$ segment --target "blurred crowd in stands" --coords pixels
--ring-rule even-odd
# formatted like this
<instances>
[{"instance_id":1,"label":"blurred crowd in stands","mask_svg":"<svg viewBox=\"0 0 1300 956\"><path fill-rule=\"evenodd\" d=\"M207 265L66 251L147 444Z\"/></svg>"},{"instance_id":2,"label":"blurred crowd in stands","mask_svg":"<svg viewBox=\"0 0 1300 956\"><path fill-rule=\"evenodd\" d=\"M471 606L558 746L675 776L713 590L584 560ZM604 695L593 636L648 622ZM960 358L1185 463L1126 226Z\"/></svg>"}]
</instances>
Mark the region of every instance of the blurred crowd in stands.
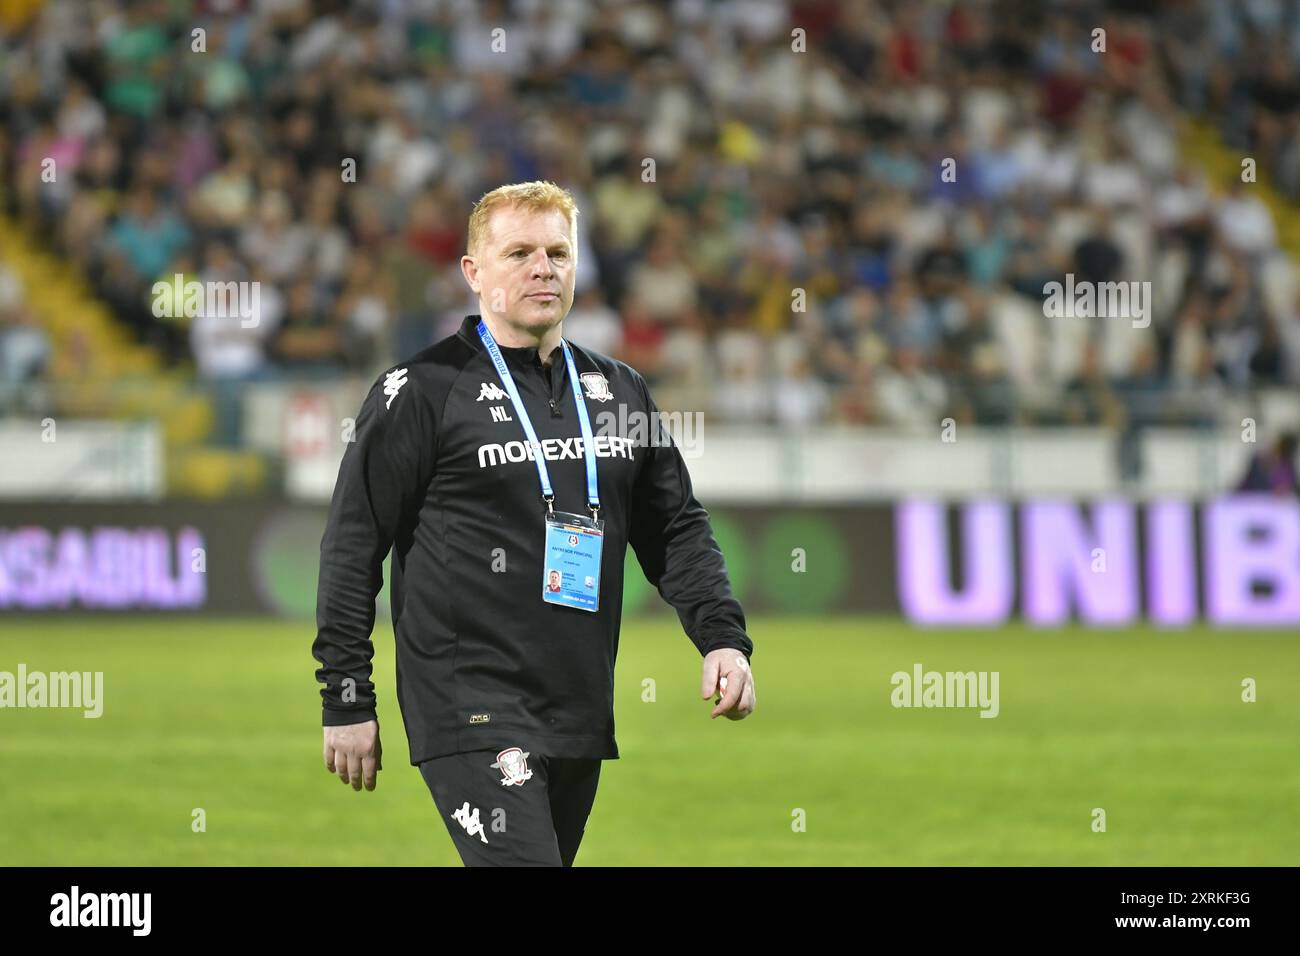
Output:
<instances>
[{"instance_id":1,"label":"blurred crowd in stands","mask_svg":"<svg viewBox=\"0 0 1300 956\"><path fill-rule=\"evenodd\" d=\"M565 326L568 337L640 368L663 407L705 410L719 420L799 426L832 422L931 427L944 417L980 424L1213 424L1225 396L1263 387L1300 388L1300 284L1258 183L1209 182L1180 147L1180 117L1201 116L1294 202L1300 194L1300 4L1281 0L1102 2L742 0L602 3L595 0L50 0L0 47L0 143L7 203L55 248L76 261L124 323L203 379L228 385L280 375L373 374L449 332L476 307L458 271L467 215L478 196L501 183L546 178L573 190L581 207L578 294ZM179 273L187 279L260 282L260 320L254 329L226 317L156 318L150 287ZM1121 318L1045 318L1044 285L1070 273L1076 282L1151 281L1153 305L1149 327ZM40 374L39 330L0 277L0 374ZM44 159L57 161L57 182L42 181Z\"/></svg>"}]
</instances>

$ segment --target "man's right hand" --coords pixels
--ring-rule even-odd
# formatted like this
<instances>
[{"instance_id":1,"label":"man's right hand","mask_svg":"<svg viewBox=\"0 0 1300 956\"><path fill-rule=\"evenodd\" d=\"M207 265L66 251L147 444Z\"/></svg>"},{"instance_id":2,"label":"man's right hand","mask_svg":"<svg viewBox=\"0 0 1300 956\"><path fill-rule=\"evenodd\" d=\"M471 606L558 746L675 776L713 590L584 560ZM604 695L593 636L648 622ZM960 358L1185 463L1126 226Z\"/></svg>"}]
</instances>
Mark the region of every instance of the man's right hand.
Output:
<instances>
[{"instance_id":1,"label":"man's right hand","mask_svg":"<svg viewBox=\"0 0 1300 956\"><path fill-rule=\"evenodd\" d=\"M363 783L366 790L373 791L377 785L377 772L382 769L382 751L377 720L372 720L357 724L324 727L324 760L326 768L332 773L336 773L344 784L351 783L354 790L361 791Z\"/></svg>"}]
</instances>

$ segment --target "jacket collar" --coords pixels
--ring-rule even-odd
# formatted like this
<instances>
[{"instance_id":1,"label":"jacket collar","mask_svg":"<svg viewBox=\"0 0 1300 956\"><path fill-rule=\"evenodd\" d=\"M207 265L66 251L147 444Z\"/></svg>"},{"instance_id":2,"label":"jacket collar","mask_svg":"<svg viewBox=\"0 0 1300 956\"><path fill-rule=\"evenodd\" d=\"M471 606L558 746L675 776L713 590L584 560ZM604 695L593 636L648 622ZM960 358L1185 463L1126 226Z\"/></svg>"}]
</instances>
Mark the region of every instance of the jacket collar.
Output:
<instances>
[{"instance_id":1,"label":"jacket collar","mask_svg":"<svg viewBox=\"0 0 1300 956\"><path fill-rule=\"evenodd\" d=\"M540 363L538 357L538 349L532 346L522 347L507 347L498 343L498 347L509 365L520 367L525 367ZM477 331L477 326L481 317L478 313L465 316L457 333L478 351L487 351ZM563 357L558 347L552 357L552 364L558 361L560 365L564 365Z\"/></svg>"}]
</instances>

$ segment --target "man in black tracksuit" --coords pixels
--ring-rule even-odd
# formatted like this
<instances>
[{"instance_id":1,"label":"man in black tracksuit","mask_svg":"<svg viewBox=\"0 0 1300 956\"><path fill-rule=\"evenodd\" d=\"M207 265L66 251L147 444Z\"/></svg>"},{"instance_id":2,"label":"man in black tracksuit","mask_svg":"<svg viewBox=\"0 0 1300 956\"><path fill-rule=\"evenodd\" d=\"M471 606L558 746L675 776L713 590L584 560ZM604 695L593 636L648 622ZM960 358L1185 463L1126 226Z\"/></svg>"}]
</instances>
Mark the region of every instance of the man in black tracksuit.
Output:
<instances>
[{"instance_id":1,"label":"man in black tracksuit","mask_svg":"<svg viewBox=\"0 0 1300 956\"><path fill-rule=\"evenodd\" d=\"M680 451L670 439L642 377L626 364L576 345L560 346L561 323L573 298L574 219L558 186L533 183L496 189L477 204L463 269L484 313L467 316L457 332L388 370L370 388L342 462L321 547L315 654L323 687L326 766L356 788L374 789L380 754L371 666L375 598L382 584L382 561L392 548L391 597L397 648L397 692L414 766L418 765L465 863L571 865L591 806L602 760L618 758L613 716L614 672L620 626L625 549L631 544L648 579L677 611L686 633L704 658L703 697L723 694L712 714L741 719L753 710L752 645L705 511L695 499ZM595 610L550 602L559 590L555 552L547 550L547 511L575 515L588 512L586 443L567 363L571 354L589 420L602 528L587 585L599 580ZM544 500L535 449L540 448L554 499ZM499 375L487 342L494 342L509 375ZM537 447L526 437L525 417L535 431Z\"/></svg>"}]
</instances>

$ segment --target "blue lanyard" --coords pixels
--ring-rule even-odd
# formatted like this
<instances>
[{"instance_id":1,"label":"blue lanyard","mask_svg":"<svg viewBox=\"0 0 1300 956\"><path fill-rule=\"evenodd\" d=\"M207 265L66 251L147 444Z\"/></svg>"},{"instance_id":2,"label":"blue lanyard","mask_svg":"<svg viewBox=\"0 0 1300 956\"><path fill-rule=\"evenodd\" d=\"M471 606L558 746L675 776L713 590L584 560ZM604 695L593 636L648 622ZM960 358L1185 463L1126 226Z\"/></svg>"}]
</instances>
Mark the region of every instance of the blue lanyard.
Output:
<instances>
[{"instance_id":1,"label":"blue lanyard","mask_svg":"<svg viewBox=\"0 0 1300 956\"><path fill-rule=\"evenodd\" d=\"M484 321L479 319L477 331L496 368L499 376L510 398L533 452L542 490L542 495L549 512L553 512L554 494L541 445L512 377L496 342ZM589 417L581 392L575 364L567 340L560 340L578 413L585 458L588 502L594 517L598 516L599 503L594 442Z\"/></svg>"}]
</instances>

